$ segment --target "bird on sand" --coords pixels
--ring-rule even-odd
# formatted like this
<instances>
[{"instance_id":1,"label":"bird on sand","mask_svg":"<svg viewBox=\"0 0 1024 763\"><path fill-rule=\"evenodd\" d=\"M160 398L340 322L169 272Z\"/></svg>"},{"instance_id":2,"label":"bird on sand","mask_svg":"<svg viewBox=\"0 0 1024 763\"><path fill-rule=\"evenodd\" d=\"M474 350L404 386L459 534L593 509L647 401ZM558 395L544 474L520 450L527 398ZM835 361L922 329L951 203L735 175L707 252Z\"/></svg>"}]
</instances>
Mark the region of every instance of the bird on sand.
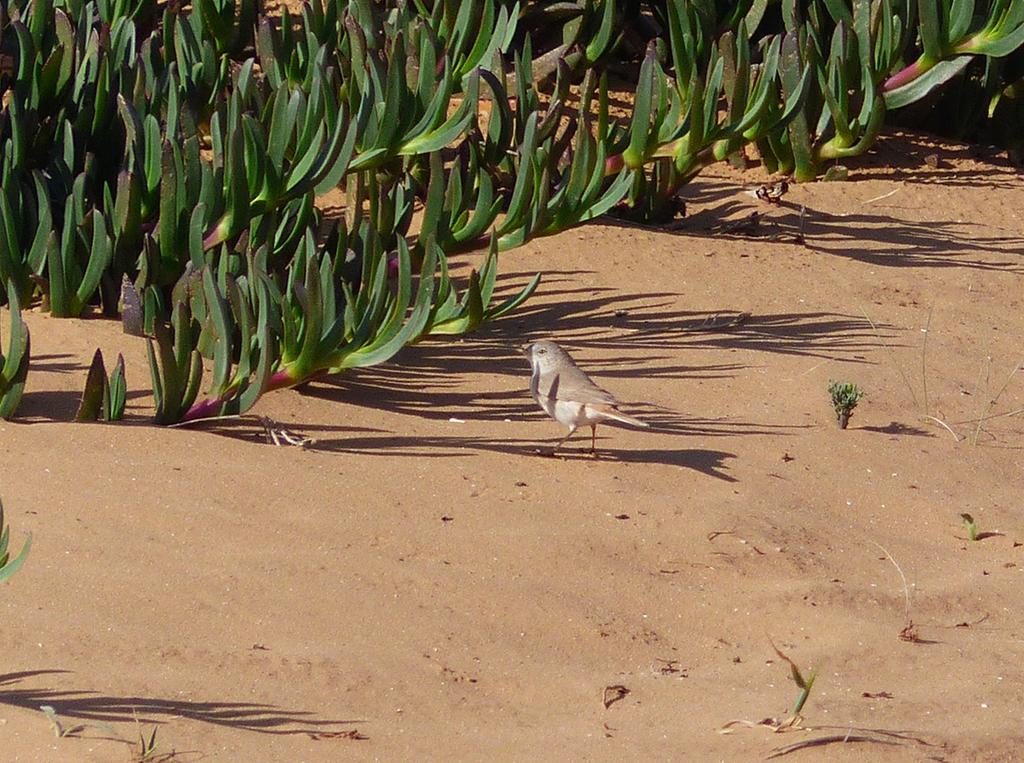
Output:
<instances>
[{"instance_id":1,"label":"bird on sand","mask_svg":"<svg viewBox=\"0 0 1024 763\"><path fill-rule=\"evenodd\" d=\"M526 345L523 349L532 366L531 393L534 399L547 414L568 428L568 434L557 443L551 451L551 456L583 425L589 425L592 431L592 444L590 453L596 456L596 428L599 423L613 421L639 427L649 427L647 423L618 411L620 402L611 394L598 386L576 364L568 353L554 341L542 340Z\"/></svg>"}]
</instances>

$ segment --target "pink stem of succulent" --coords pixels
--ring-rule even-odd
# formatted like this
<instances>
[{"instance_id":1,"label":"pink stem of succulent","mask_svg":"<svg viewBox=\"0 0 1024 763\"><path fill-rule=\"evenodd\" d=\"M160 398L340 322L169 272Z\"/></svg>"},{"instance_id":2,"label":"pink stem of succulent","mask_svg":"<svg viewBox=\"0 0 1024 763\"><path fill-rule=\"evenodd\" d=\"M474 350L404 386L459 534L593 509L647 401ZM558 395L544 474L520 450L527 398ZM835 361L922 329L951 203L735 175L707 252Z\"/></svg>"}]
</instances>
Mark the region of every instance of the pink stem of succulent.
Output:
<instances>
[{"instance_id":1,"label":"pink stem of succulent","mask_svg":"<svg viewBox=\"0 0 1024 763\"><path fill-rule=\"evenodd\" d=\"M218 226L205 236L202 243L203 249L205 251L221 243L226 237L222 235L222 232Z\"/></svg>"},{"instance_id":2,"label":"pink stem of succulent","mask_svg":"<svg viewBox=\"0 0 1024 763\"><path fill-rule=\"evenodd\" d=\"M182 422L186 422L206 418L210 418L216 416L219 409L225 400L218 398L208 398L194 403L181 419Z\"/></svg>"},{"instance_id":3,"label":"pink stem of succulent","mask_svg":"<svg viewBox=\"0 0 1024 763\"><path fill-rule=\"evenodd\" d=\"M285 368L273 373L268 381L267 391L287 388L298 384L320 373L313 374L309 377L295 379L289 368Z\"/></svg>"},{"instance_id":4,"label":"pink stem of succulent","mask_svg":"<svg viewBox=\"0 0 1024 763\"><path fill-rule=\"evenodd\" d=\"M606 177L618 173L625 165L623 154L619 154L606 158L605 163L605 168L604 173Z\"/></svg>"},{"instance_id":5,"label":"pink stem of succulent","mask_svg":"<svg viewBox=\"0 0 1024 763\"><path fill-rule=\"evenodd\" d=\"M885 81L883 88L883 92L888 92L911 82L923 74L934 66L933 62L921 58L898 72Z\"/></svg>"},{"instance_id":6,"label":"pink stem of succulent","mask_svg":"<svg viewBox=\"0 0 1024 763\"><path fill-rule=\"evenodd\" d=\"M182 422L194 421L199 419L215 417L223 404L235 397L237 393L237 387L233 386L219 396L204 399L194 403L181 419ZM290 368L284 368L272 374L267 383L266 392L292 387L323 375L325 371L319 370L300 378L295 378Z\"/></svg>"}]
</instances>

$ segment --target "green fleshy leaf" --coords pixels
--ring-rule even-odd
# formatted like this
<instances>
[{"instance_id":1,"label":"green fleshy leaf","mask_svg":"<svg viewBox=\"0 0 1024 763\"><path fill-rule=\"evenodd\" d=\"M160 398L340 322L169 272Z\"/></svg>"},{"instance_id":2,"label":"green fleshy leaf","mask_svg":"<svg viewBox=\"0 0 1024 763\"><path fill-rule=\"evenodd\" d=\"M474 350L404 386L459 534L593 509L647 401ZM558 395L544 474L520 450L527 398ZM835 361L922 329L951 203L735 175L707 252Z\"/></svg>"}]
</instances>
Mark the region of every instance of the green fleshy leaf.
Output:
<instances>
[{"instance_id":1,"label":"green fleshy leaf","mask_svg":"<svg viewBox=\"0 0 1024 763\"><path fill-rule=\"evenodd\" d=\"M105 396L105 407L103 413L103 418L108 421L118 421L123 419L127 394L125 370L125 365L123 355L119 354L115 367L110 376L107 387L108 392Z\"/></svg>"},{"instance_id":2,"label":"green fleshy leaf","mask_svg":"<svg viewBox=\"0 0 1024 763\"><path fill-rule=\"evenodd\" d=\"M889 110L901 108L920 100L937 87L959 74L971 61L971 56L961 56L954 59L941 62L920 76L905 85L889 91L884 94L886 106Z\"/></svg>"},{"instance_id":3,"label":"green fleshy leaf","mask_svg":"<svg viewBox=\"0 0 1024 763\"><path fill-rule=\"evenodd\" d=\"M526 286L519 292L497 306L486 311L485 314L485 320L494 320L512 312L532 295L538 286L541 280L541 274L537 273Z\"/></svg>"},{"instance_id":4,"label":"green fleshy leaf","mask_svg":"<svg viewBox=\"0 0 1024 763\"><path fill-rule=\"evenodd\" d=\"M217 396L223 392L229 383L233 355L232 332L232 325L226 301L217 287L212 270L208 267L203 269L202 276L203 292L207 313L211 317L214 341L214 364L210 395Z\"/></svg>"},{"instance_id":5,"label":"green fleshy leaf","mask_svg":"<svg viewBox=\"0 0 1024 763\"><path fill-rule=\"evenodd\" d=\"M20 300L16 286L12 282L8 282L7 291L10 324L6 356L0 356L3 365L0 369L0 419L10 419L17 409L22 397L30 363L31 346L29 330L21 315Z\"/></svg>"},{"instance_id":6,"label":"green fleshy leaf","mask_svg":"<svg viewBox=\"0 0 1024 763\"><path fill-rule=\"evenodd\" d=\"M389 359L404 346L423 333L430 315L434 288L434 276L439 256L444 257L435 245L427 245L421 270L416 299L412 312L405 324L397 334L386 344L371 349L353 352L345 356L337 367L330 369L332 373L348 368L376 365Z\"/></svg>"},{"instance_id":7,"label":"green fleshy leaf","mask_svg":"<svg viewBox=\"0 0 1024 763\"><path fill-rule=\"evenodd\" d=\"M98 420L104 407L104 396L106 392L107 379L101 349L96 349L87 376L84 391L75 417L75 421L94 421Z\"/></svg>"}]
</instances>

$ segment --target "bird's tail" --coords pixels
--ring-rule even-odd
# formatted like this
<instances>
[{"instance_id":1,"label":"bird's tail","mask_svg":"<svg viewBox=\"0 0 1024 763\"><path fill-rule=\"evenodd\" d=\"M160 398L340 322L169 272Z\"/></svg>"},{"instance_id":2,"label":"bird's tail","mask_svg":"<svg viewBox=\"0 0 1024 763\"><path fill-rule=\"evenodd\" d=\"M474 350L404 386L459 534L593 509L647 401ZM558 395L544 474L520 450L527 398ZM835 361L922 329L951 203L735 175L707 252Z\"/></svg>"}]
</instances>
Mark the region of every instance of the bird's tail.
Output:
<instances>
[{"instance_id":1,"label":"bird's tail","mask_svg":"<svg viewBox=\"0 0 1024 763\"><path fill-rule=\"evenodd\" d=\"M633 426L647 428L650 426L648 423L627 415L611 407L601 407L597 409L603 414L609 418Z\"/></svg>"}]
</instances>

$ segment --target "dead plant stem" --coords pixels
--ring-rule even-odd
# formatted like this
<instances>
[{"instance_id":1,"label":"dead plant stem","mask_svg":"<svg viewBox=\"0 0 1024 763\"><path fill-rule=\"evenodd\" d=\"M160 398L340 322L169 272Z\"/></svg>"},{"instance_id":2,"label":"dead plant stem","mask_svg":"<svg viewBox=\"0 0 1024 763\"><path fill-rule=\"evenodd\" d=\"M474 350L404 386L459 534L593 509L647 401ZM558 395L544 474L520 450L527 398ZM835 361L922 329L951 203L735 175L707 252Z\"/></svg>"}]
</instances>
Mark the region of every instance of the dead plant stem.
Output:
<instances>
[{"instance_id":1,"label":"dead plant stem","mask_svg":"<svg viewBox=\"0 0 1024 763\"><path fill-rule=\"evenodd\" d=\"M910 610L911 604L909 588L906 578L900 566L888 550L876 541L872 540L870 541L879 548L886 556L896 569L901 578L905 600L905 621L910 622Z\"/></svg>"}]
</instances>

